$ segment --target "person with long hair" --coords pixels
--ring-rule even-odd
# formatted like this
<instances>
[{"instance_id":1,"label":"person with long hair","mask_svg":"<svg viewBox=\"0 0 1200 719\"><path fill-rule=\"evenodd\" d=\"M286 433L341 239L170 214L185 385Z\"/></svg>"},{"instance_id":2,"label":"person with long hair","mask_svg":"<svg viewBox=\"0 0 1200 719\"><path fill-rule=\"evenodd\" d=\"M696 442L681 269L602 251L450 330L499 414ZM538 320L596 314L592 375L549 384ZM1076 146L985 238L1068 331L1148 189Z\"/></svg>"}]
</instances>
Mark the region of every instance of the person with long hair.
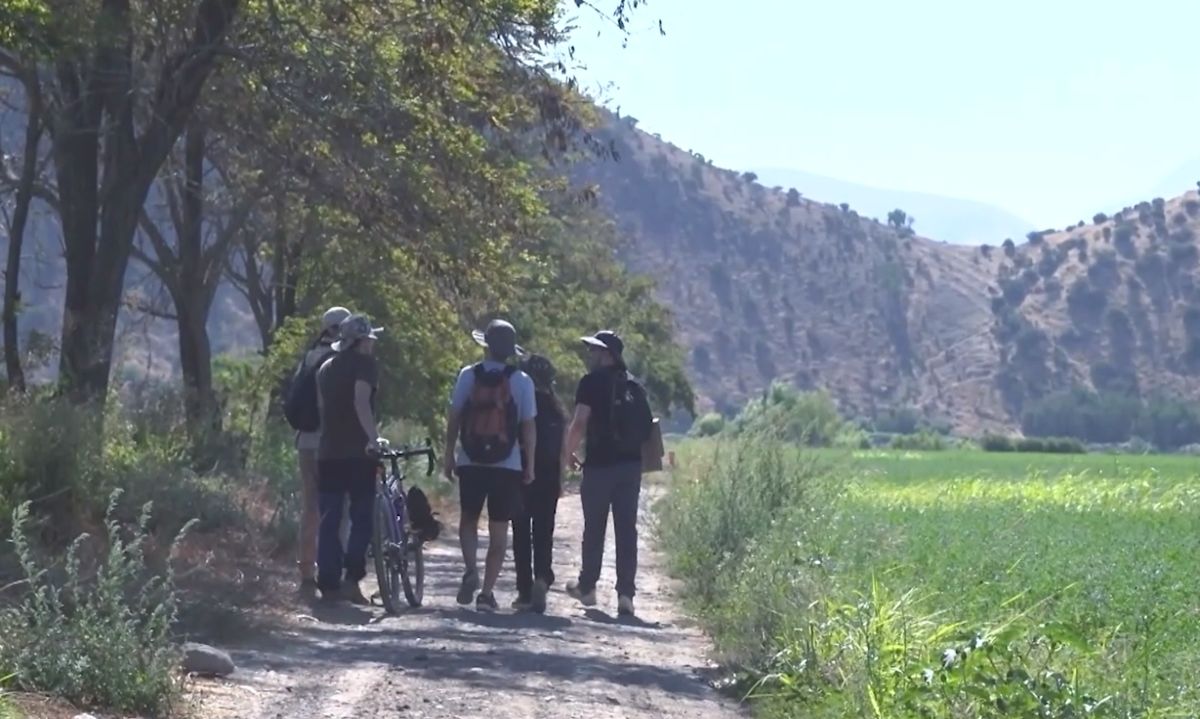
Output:
<instances>
[{"instance_id":1,"label":"person with long hair","mask_svg":"<svg viewBox=\"0 0 1200 719\"><path fill-rule=\"evenodd\" d=\"M518 596L513 605L514 609L545 613L548 592L554 581L552 552L557 506L562 490L561 452L566 426L566 413L555 392L555 367L547 357L534 354L524 359L520 367L533 379L537 411L536 420L537 445L534 461L534 481L523 487L523 512L513 518L513 548Z\"/></svg>"}]
</instances>

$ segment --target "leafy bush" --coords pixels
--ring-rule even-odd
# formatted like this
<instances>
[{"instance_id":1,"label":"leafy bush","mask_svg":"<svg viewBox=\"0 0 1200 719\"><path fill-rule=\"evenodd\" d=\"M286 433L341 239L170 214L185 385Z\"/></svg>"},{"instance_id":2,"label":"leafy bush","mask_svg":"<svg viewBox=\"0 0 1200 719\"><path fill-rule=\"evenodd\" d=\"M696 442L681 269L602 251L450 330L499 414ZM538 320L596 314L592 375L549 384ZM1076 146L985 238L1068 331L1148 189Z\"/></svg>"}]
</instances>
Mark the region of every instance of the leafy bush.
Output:
<instances>
[{"instance_id":1,"label":"leafy bush","mask_svg":"<svg viewBox=\"0 0 1200 719\"><path fill-rule=\"evenodd\" d=\"M762 655L768 639L785 630L785 610L807 601L804 580L785 559L810 553L815 558L832 506L843 489L832 464L785 442L755 437L721 441L707 446L684 445L680 465L699 468L693 481L676 484L656 514L658 534L668 552L673 573L686 581L691 609L699 613L711 627L725 659L738 664ZM781 553L772 553L776 542Z\"/></svg>"},{"instance_id":2,"label":"leafy bush","mask_svg":"<svg viewBox=\"0 0 1200 719\"><path fill-rule=\"evenodd\" d=\"M189 446L180 424L168 420L168 410L151 410L144 404L128 412L111 402L106 419L90 409L77 407L64 400L42 398L10 399L0 410L0 508L10 517L14 508L31 501L32 512L51 518L48 527L60 535L49 539L67 541L75 532L75 523L90 525L104 516L106 499L116 490L122 490L133 507L154 501L156 529L172 535L193 518L202 517L204 528L230 525L240 520L223 477L199 475L191 466Z\"/></svg>"},{"instance_id":3,"label":"leafy bush","mask_svg":"<svg viewBox=\"0 0 1200 719\"><path fill-rule=\"evenodd\" d=\"M1086 448L1079 440L1072 438L1034 438L1021 438L1015 441L1014 446L1015 451L1023 453L1062 454L1086 454Z\"/></svg>"},{"instance_id":4,"label":"leafy bush","mask_svg":"<svg viewBox=\"0 0 1200 719\"><path fill-rule=\"evenodd\" d=\"M987 452L1012 452L1016 450L1013 441L1007 436L989 433L984 435L979 442L981 449Z\"/></svg>"},{"instance_id":5,"label":"leafy bush","mask_svg":"<svg viewBox=\"0 0 1200 719\"><path fill-rule=\"evenodd\" d=\"M1099 225L1104 223L1108 221L1108 217L1104 212L1100 212L1095 214L1093 218L1093 224Z\"/></svg>"},{"instance_id":6,"label":"leafy bush","mask_svg":"<svg viewBox=\"0 0 1200 719\"><path fill-rule=\"evenodd\" d=\"M724 417L718 413L713 412L705 415L698 419L692 429L691 434L698 437L711 437L720 434L725 428L726 423Z\"/></svg>"},{"instance_id":7,"label":"leafy bush","mask_svg":"<svg viewBox=\"0 0 1200 719\"><path fill-rule=\"evenodd\" d=\"M928 431L922 431L915 434L899 435L893 438L889 444L892 449L919 451L941 451L947 449L946 441L941 435Z\"/></svg>"},{"instance_id":8,"label":"leafy bush","mask_svg":"<svg viewBox=\"0 0 1200 719\"><path fill-rule=\"evenodd\" d=\"M0 673L13 675L18 685L26 690L51 693L79 704L159 716L177 703L181 689L178 672L181 655L170 634L178 606L170 566L162 576L146 577L145 546L149 537L150 507L144 508L133 539L126 539L115 514L120 492L113 493L105 519L107 548L93 579L87 576L80 555L88 537L81 535L71 546L66 557L62 584L52 581L47 570L39 565L27 535L30 506L24 503L14 514L12 541L21 564L28 592L18 604L0 611Z\"/></svg>"},{"instance_id":9,"label":"leafy bush","mask_svg":"<svg viewBox=\"0 0 1200 719\"><path fill-rule=\"evenodd\" d=\"M831 446L842 433L845 425L830 397L822 392L801 392L789 383L775 382L765 390L762 398L749 402L732 423L732 430L737 435L762 437L788 441L808 446Z\"/></svg>"}]
</instances>

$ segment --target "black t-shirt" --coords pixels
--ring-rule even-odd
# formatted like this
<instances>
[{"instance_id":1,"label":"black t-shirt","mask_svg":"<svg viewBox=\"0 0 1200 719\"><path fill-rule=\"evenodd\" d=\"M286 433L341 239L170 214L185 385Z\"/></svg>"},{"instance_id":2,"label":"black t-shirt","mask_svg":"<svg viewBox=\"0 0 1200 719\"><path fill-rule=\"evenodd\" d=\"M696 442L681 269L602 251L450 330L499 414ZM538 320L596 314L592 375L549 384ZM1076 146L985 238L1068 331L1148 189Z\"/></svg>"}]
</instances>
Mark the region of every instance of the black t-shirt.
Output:
<instances>
[{"instance_id":1,"label":"black t-shirt","mask_svg":"<svg viewBox=\"0 0 1200 719\"><path fill-rule=\"evenodd\" d=\"M586 405L591 409L587 429L585 466L594 467L604 467L631 462L641 462L641 452L621 452L615 447L610 424L614 381L619 378L623 380L625 376L624 370L606 368L594 371L584 376L578 386L575 400L577 405Z\"/></svg>"},{"instance_id":2,"label":"black t-shirt","mask_svg":"<svg viewBox=\"0 0 1200 719\"><path fill-rule=\"evenodd\" d=\"M369 439L359 420L354 406L355 386L358 381L363 381L372 387L371 404L374 413L375 394L378 384L378 367L374 357L350 350L336 354L322 365L317 376L321 405L321 435L318 455L320 459L336 459L367 458L366 450Z\"/></svg>"}]
</instances>

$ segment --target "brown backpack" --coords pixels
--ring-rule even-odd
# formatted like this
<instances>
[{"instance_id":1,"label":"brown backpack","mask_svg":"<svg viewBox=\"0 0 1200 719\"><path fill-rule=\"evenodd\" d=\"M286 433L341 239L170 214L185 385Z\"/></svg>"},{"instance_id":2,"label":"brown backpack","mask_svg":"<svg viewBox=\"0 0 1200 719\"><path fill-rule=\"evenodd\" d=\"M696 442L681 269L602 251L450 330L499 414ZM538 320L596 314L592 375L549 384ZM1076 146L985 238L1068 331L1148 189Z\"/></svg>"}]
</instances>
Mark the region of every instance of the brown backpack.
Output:
<instances>
[{"instance_id":1,"label":"brown backpack","mask_svg":"<svg viewBox=\"0 0 1200 719\"><path fill-rule=\"evenodd\" d=\"M488 371L481 362L473 368L474 381L467 403L462 412L460 439L465 453L472 463L486 465L499 464L507 459L516 445L518 437L518 410L511 391L511 377L516 371L515 367L507 366L503 369Z\"/></svg>"}]
</instances>

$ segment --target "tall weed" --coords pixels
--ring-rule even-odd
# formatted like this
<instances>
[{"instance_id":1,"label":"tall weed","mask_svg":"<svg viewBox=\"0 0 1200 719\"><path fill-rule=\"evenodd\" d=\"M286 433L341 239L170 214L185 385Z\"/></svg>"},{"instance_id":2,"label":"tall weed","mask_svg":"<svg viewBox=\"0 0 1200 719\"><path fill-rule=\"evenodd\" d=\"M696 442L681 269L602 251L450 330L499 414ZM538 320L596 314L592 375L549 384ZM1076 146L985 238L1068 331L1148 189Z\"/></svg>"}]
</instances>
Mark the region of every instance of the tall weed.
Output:
<instances>
[{"instance_id":1,"label":"tall weed","mask_svg":"<svg viewBox=\"0 0 1200 719\"><path fill-rule=\"evenodd\" d=\"M106 551L92 577L80 558L89 537L81 534L68 550L60 582L39 562L27 533L30 505L25 503L14 513L12 541L23 570L25 595L13 606L0 611L0 674L12 674L17 685L27 690L54 694L79 704L160 716L170 711L180 696L179 666L180 652L170 637L178 606L170 565L161 576L146 576L145 551L150 534L150 506L144 507L134 534L128 538L116 516L120 492L113 492L106 514Z\"/></svg>"}]
</instances>

